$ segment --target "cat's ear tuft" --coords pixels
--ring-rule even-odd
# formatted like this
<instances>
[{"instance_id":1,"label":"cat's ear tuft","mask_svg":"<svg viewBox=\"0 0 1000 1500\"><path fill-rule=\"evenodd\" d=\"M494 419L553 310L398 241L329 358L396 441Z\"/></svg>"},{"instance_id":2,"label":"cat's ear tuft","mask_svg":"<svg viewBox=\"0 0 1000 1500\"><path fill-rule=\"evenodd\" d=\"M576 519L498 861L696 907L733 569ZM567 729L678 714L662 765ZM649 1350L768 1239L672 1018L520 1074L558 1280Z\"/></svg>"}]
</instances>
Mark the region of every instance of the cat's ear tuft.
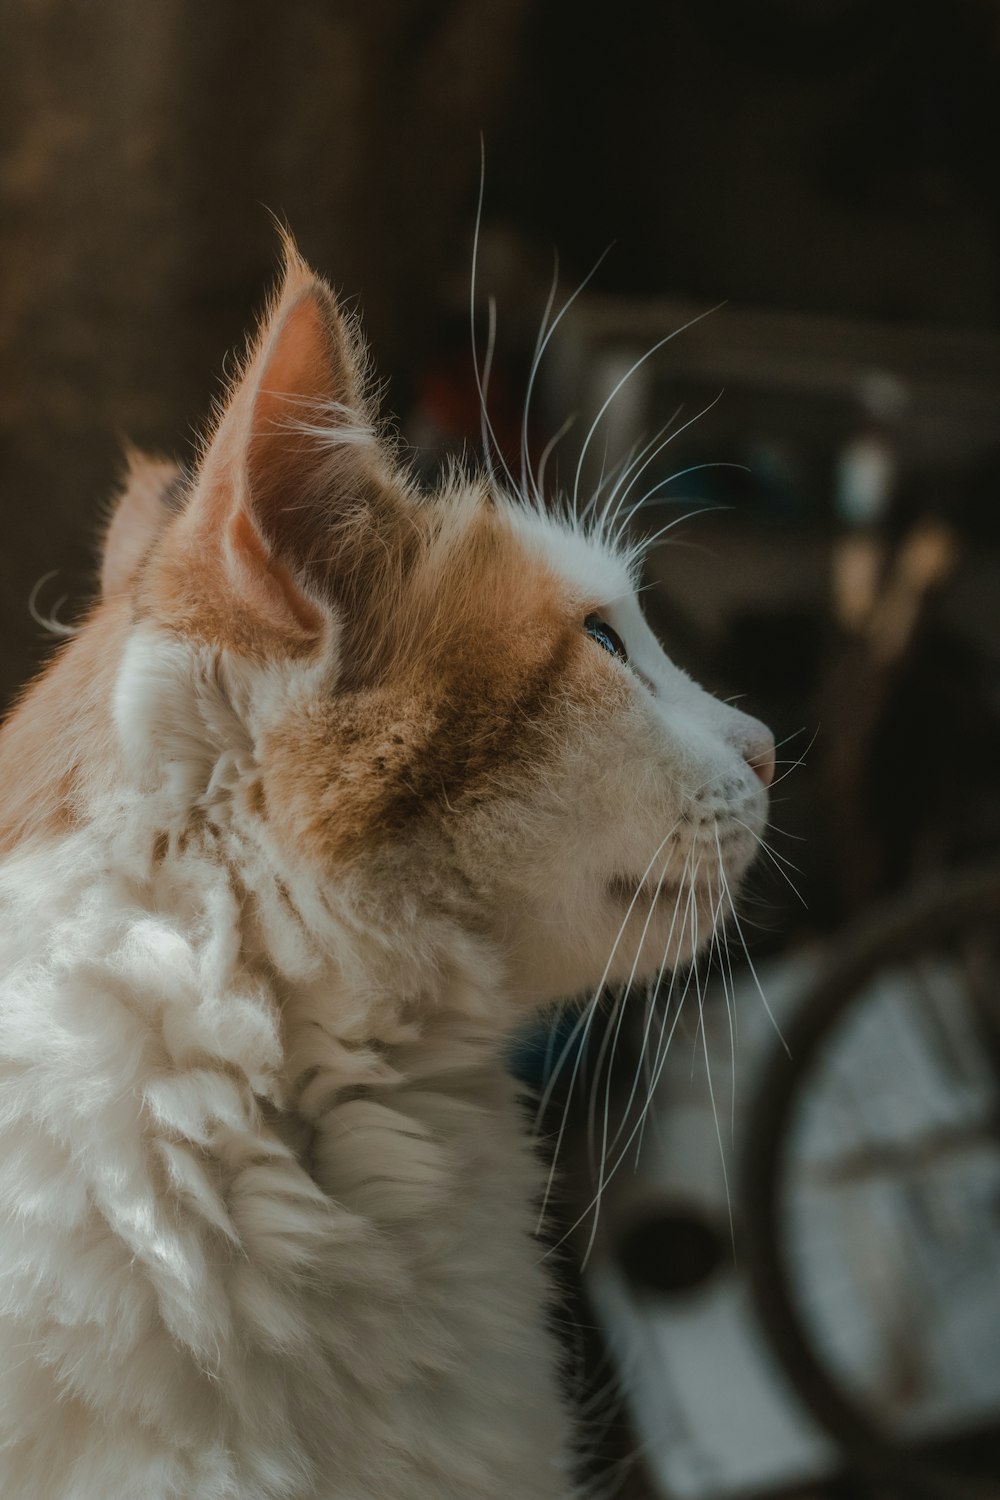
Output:
<instances>
[{"instance_id":1,"label":"cat's ear tuft","mask_svg":"<svg viewBox=\"0 0 1000 1500\"><path fill-rule=\"evenodd\" d=\"M110 598L124 592L132 582L142 559L166 525L172 512L171 499L182 477L180 467L171 461L129 448L126 452L127 468L122 490L112 505L102 541L100 580L102 598Z\"/></svg>"},{"instance_id":2,"label":"cat's ear tuft","mask_svg":"<svg viewBox=\"0 0 1000 1500\"><path fill-rule=\"evenodd\" d=\"M286 236L283 279L243 369L232 386L202 459L184 529L203 546L219 548L245 603L288 631L315 635L323 618L314 593L323 586L319 562L330 554L339 509L357 505L384 487L383 458L364 393L364 353L359 339L328 286L303 261L292 241Z\"/></svg>"},{"instance_id":3,"label":"cat's ear tuft","mask_svg":"<svg viewBox=\"0 0 1000 1500\"><path fill-rule=\"evenodd\" d=\"M280 540L283 512L289 519L302 509L303 498L314 498L335 475L338 455L345 469L354 466L358 446L376 446L371 416L364 395L365 354L356 331L340 309L330 288L303 261L291 239L284 237L284 273L245 366L231 388L201 466L209 486L222 482L242 491L241 496L267 531Z\"/></svg>"},{"instance_id":4,"label":"cat's ear tuft","mask_svg":"<svg viewBox=\"0 0 1000 1500\"><path fill-rule=\"evenodd\" d=\"M333 502L338 479L358 468L358 448L375 447L375 436L361 391L360 356L353 336L327 288L300 263L292 263L287 270L284 287L260 361L245 453L249 503L266 531L277 539L290 527L295 530L294 511L326 496Z\"/></svg>"}]
</instances>

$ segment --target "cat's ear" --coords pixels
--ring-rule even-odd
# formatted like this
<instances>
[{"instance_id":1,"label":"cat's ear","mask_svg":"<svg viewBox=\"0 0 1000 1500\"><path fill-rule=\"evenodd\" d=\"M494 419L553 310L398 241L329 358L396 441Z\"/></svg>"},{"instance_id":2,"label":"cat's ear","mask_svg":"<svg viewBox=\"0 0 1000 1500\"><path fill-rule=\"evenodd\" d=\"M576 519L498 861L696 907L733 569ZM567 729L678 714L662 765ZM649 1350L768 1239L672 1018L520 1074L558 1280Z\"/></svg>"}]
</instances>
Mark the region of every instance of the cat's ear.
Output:
<instances>
[{"instance_id":1,"label":"cat's ear","mask_svg":"<svg viewBox=\"0 0 1000 1500\"><path fill-rule=\"evenodd\" d=\"M199 545L217 551L226 570L225 586L231 598L281 632L315 637L323 629L324 613L316 593L323 588L317 561L328 551L338 508L349 496L353 506L384 485L381 452L363 396L363 356L357 339L326 284L309 269L289 240L285 244L285 276L248 359L231 389L198 470L185 530L194 530Z\"/></svg>"},{"instance_id":2,"label":"cat's ear","mask_svg":"<svg viewBox=\"0 0 1000 1500\"><path fill-rule=\"evenodd\" d=\"M126 453L127 468L121 492L111 506L101 545L100 587L103 599L123 593L131 583L141 560L164 528L172 512L170 500L182 476L179 466L172 461L129 449Z\"/></svg>"}]
</instances>

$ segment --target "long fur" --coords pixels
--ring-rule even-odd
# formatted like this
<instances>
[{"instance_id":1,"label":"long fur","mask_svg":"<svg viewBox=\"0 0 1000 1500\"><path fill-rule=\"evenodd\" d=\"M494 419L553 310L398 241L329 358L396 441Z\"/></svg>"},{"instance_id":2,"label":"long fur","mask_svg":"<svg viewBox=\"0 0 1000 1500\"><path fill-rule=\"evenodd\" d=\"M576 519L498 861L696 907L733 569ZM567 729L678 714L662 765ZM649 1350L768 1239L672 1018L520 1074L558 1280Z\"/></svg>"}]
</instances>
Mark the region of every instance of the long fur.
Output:
<instances>
[{"instance_id":1,"label":"long fur","mask_svg":"<svg viewBox=\"0 0 1000 1500\"><path fill-rule=\"evenodd\" d=\"M720 890L698 873L707 851L738 880L765 812L756 759L769 755L763 727L707 697L665 658L638 615L628 559L582 527L460 476L435 496L417 497L364 404L361 354L329 291L289 249L285 280L189 482L164 467L165 509L157 513L155 475L139 466L108 532L107 595L0 735L0 1039L0 1496L22 1500L569 1500L571 1438L545 1315L549 1292L532 1232L542 1183L502 1053L513 1029L557 997L683 961L703 939ZM612 659L581 626L598 607L627 637L633 665Z\"/></svg>"}]
</instances>

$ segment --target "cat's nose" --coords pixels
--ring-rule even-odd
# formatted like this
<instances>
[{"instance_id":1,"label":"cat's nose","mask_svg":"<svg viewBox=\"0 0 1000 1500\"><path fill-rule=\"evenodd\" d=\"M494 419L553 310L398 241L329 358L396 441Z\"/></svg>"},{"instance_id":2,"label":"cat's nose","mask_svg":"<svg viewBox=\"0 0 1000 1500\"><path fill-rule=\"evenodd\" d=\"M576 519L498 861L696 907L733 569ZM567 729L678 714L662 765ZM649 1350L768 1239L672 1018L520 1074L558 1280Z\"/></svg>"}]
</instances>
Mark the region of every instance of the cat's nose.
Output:
<instances>
[{"instance_id":1,"label":"cat's nose","mask_svg":"<svg viewBox=\"0 0 1000 1500\"><path fill-rule=\"evenodd\" d=\"M774 778L776 762L773 736L768 732L758 745L743 750L744 759L765 787L769 787Z\"/></svg>"},{"instance_id":2,"label":"cat's nose","mask_svg":"<svg viewBox=\"0 0 1000 1500\"><path fill-rule=\"evenodd\" d=\"M740 714L740 723L732 738L743 759L766 788L773 782L776 766L774 737L771 732L762 722L747 715Z\"/></svg>"}]
</instances>

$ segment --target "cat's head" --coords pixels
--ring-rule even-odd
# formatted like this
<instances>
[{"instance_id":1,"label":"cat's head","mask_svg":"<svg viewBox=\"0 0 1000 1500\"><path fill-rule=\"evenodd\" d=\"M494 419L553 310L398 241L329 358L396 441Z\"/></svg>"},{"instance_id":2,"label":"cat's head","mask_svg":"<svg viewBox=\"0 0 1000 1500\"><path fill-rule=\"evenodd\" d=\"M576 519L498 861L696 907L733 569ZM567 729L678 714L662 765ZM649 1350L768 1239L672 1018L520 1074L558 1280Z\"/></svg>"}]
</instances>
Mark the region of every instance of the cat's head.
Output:
<instances>
[{"instance_id":1,"label":"cat's head","mask_svg":"<svg viewBox=\"0 0 1000 1500\"><path fill-rule=\"evenodd\" d=\"M673 964L709 939L749 861L764 823L774 744L763 725L708 695L671 663L642 619L630 559L596 531L457 472L432 494L419 493L377 425L367 397L359 340L329 290L289 248L284 280L181 500L157 508L143 483L133 483L111 528L105 566L112 606L127 618L127 639L114 669L114 722L126 779L175 801L174 813L210 840L217 815L284 869L311 873L318 887L347 896L391 947L395 930L460 928L474 933L497 955L517 996L534 1003Z\"/></svg>"}]
</instances>

